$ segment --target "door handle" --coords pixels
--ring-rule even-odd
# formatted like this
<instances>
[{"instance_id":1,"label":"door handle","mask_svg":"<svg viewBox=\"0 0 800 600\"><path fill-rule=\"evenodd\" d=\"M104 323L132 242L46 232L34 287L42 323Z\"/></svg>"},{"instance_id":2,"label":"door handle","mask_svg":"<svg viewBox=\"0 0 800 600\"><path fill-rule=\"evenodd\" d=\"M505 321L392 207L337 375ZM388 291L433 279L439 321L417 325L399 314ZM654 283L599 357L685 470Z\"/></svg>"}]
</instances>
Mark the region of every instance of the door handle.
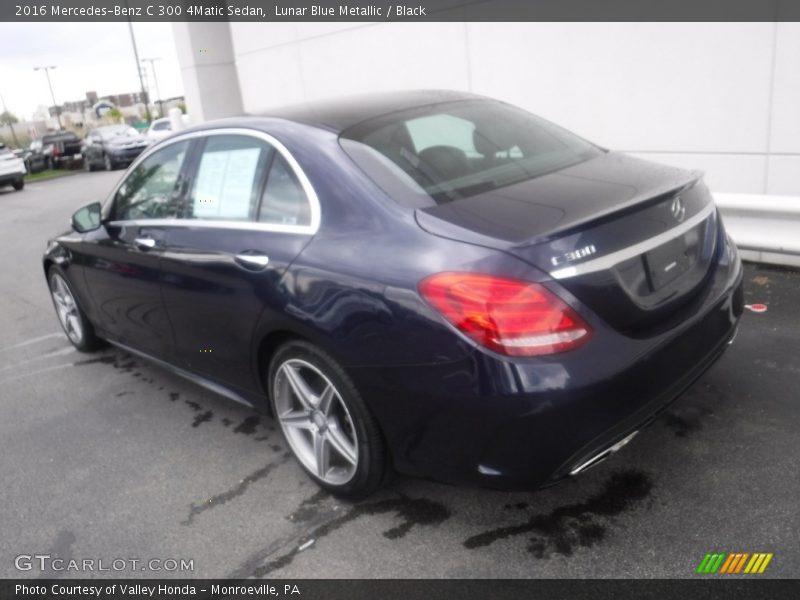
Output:
<instances>
[{"instance_id":1,"label":"door handle","mask_svg":"<svg viewBox=\"0 0 800 600\"><path fill-rule=\"evenodd\" d=\"M263 270L269 263L269 259L267 255L256 253L250 253L244 252L242 253L236 254L234 258L237 263L250 270Z\"/></svg>"},{"instance_id":2,"label":"door handle","mask_svg":"<svg viewBox=\"0 0 800 600\"><path fill-rule=\"evenodd\" d=\"M138 237L134 239L135 246L141 250L148 250L153 249L156 245L156 240L150 237Z\"/></svg>"}]
</instances>

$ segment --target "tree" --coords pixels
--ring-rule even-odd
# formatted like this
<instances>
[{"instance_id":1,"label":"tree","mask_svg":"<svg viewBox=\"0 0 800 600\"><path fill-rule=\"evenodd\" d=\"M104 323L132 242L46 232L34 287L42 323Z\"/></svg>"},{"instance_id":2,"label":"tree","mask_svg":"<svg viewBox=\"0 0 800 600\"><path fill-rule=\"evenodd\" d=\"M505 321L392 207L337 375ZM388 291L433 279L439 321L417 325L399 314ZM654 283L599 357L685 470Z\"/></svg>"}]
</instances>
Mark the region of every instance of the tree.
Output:
<instances>
[{"instance_id":1,"label":"tree","mask_svg":"<svg viewBox=\"0 0 800 600\"><path fill-rule=\"evenodd\" d=\"M176 107L180 109L183 114L187 114L187 110L185 102L181 101L176 104Z\"/></svg>"},{"instance_id":2,"label":"tree","mask_svg":"<svg viewBox=\"0 0 800 600\"><path fill-rule=\"evenodd\" d=\"M19 122L18 118L12 113L8 111L3 111L5 112L0 113L0 125L11 125L15 124Z\"/></svg>"},{"instance_id":3,"label":"tree","mask_svg":"<svg viewBox=\"0 0 800 600\"><path fill-rule=\"evenodd\" d=\"M103 116L113 122L118 123L123 119L123 115L118 107L114 106L105 112Z\"/></svg>"}]
</instances>

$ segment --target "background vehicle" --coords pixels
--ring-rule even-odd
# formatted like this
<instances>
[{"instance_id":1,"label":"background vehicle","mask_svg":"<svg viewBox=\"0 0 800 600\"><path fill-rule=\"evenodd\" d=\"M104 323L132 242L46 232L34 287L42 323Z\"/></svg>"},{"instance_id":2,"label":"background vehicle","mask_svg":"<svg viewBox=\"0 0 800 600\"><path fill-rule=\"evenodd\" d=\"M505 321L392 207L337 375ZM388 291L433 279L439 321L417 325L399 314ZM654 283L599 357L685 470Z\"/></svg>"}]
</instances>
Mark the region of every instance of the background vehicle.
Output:
<instances>
[{"instance_id":1,"label":"background vehicle","mask_svg":"<svg viewBox=\"0 0 800 600\"><path fill-rule=\"evenodd\" d=\"M150 141L135 129L127 125L112 125L102 127L89 131L86 137L84 148L85 160L84 167L89 171L99 168L111 170L130 163L149 145Z\"/></svg>"},{"instance_id":2,"label":"background vehicle","mask_svg":"<svg viewBox=\"0 0 800 600\"><path fill-rule=\"evenodd\" d=\"M59 131L61 132L50 133L37 140L32 141L29 149L29 153L26 159L26 165L29 172L34 173L51 168L69 168L82 165L81 141L76 134L70 131Z\"/></svg>"},{"instance_id":3,"label":"background vehicle","mask_svg":"<svg viewBox=\"0 0 800 600\"><path fill-rule=\"evenodd\" d=\"M242 117L193 128L155 146L138 159L103 206L95 202L74 213L72 231L51 242L43 263L61 324L77 349L92 350L103 339L151 359L222 393L272 412L297 460L318 484L341 495L361 495L376 489L391 466L406 474L502 488L537 487L583 471L620 449L720 356L734 336L743 308L741 264L700 175L609 152L524 111L493 100L460 93L429 91L370 96L276 111L269 117Z\"/></svg>"},{"instance_id":4,"label":"background vehicle","mask_svg":"<svg viewBox=\"0 0 800 600\"><path fill-rule=\"evenodd\" d=\"M153 121L147 131L147 137L152 140L159 140L171 134L172 130L171 122L169 118L160 118Z\"/></svg>"},{"instance_id":5,"label":"background vehicle","mask_svg":"<svg viewBox=\"0 0 800 600\"><path fill-rule=\"evenodd\" d=\"M0 187L10 185L18 191L24 188L24 176L26 172L24 161L8 148L4 144L0 143Z\"/></svg>"}]
</instances>

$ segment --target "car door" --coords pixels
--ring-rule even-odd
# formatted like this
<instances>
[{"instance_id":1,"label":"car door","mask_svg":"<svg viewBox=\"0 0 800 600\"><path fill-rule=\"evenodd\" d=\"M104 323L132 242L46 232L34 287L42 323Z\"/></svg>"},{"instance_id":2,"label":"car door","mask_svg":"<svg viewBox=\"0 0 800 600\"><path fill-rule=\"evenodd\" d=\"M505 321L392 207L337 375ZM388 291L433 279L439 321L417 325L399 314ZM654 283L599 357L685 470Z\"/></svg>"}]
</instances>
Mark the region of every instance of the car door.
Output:
<instances>
[{"instance_id":1,"label":"car door","mask_svg":"<svg viewBox=\"0 0 800 600\"><path fill-rule=\"evenodd\" d=\"M172 333L161 294L159 262L164 249L164 241L177 212L184 186L184 170L187 166L191 140L174 142L148 155L131 169L116 190L110 203L104 208L103 227L86 235L82 249L85 278L104 333L110 339L157 357L166 358L171 356L173 344Z\"/></svg>"},{"instance_id":2,"label":"car door","mask_svg":"<svg viewBox=\"0 0 800 600\"><path fill-rule=\"evenodd\" d=\"M317 227L319 206L313 190L294 160L282 146L264 133L227 133L223 130L207 136L198 150L195 171L180 218L184 225L170 230L162 260L164 300L174 329L177 354L189 369L207 378L248 391L257 390L257 380L252 368L253 332L264 310L281 312L285 301L285 291L281 284L282 275L290 263L310 240Z\"/></svg>"}]
</instances>

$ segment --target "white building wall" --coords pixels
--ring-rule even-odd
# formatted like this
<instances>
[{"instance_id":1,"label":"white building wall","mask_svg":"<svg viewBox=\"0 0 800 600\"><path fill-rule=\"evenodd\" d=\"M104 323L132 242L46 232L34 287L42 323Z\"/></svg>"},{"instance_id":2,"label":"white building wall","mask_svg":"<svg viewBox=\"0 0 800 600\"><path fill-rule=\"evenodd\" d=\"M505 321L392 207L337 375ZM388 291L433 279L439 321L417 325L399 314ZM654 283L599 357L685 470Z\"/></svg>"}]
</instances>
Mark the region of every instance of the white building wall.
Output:
<instances>
[{"instance_id":1,"label":"white building wall","mask_svg":"<svg viewBox=\"0 0 800 600\"><path fill-rule=\"evenodd\" d=\"M213 52L214 27L229 30L232 48L228 63L235 68L244 112L260 112L277 105L358 92L412 88L445 88L471 91L507 100L554 121L602 145L679 166L703 169L713 190L723 192L800 195L800 23L490 23L233 23L175 25L206 31L193 34L195 45L206 36ZM202 82L202 72L181 47L177 44L184 74ZM186 83L188 107L206 101L193 81Z\"/></svg>"}]
</instances>

